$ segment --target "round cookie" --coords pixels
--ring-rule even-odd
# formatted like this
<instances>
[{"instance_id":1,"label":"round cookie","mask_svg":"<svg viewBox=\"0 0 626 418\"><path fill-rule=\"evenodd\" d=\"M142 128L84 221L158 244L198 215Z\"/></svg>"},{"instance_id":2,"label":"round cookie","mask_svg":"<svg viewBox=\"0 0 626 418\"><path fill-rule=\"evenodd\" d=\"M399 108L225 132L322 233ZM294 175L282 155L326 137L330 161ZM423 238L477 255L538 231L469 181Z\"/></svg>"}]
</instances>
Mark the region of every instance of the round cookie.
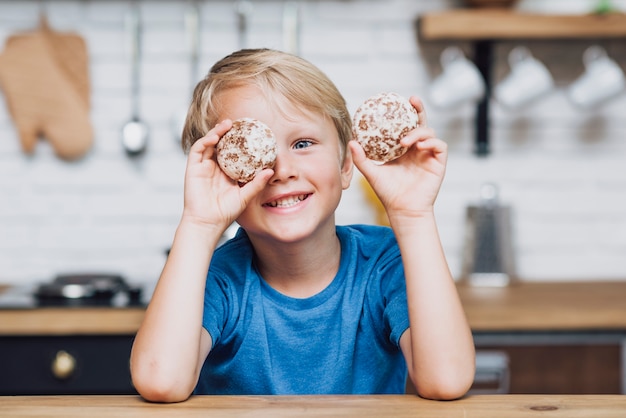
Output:
<instances>
[{"instance_id":1,"label":"round cookie","mask_svg":"<svg viewBox=\"0 0 626 418\"><path fill-rule=\"evenodd\" d=\"M246 183L253 179L257 173L266 168L273 168L277 157L277 147L274 135L270 128L261 121L250 118L242 118L234 121L230 130L224 134L217 144L217 161L222 170L231 178L241 183Z\"/></svg>"},{"instance_id":2,"label":"round cookie","mask_svg":"<svg viewBox=\"0 0 626 418\"><path fill-rule=\"evenodd\" d=\"M367 158L384 163L395 159L403 155L408 150L400 145L400 140L410 131L416 128L420 122L417 112L407 99L395 93L381 93L367 99L354 113L352 131L354 139L362 145Z\"/></svg>"}]
</instances>

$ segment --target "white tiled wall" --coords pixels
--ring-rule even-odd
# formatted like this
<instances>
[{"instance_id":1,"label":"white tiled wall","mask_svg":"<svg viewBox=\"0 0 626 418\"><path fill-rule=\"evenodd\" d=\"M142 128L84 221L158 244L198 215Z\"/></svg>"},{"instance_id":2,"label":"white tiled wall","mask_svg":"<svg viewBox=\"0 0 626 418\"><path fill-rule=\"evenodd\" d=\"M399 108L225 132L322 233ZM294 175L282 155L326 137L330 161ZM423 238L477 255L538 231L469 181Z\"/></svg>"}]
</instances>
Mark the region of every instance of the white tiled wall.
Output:
<instances>
[{"instance_id":1,"label":"white tiled wall","mask_svg":"<svg viewBox=\"0 0 626 418\"><path fill-rule=\"evenodd\" d=\"M47 142L40 142L34 155L24 156L0 91L0 282L16 283L46 280L58 272L100 270L121 272L133 281L152 281L157 279L181 212L184 157L171 129L172 115L187 104L190 85L183 16L188 3L183 1L140 1L144 29L141 112L151 129L149 151L135 161L126 156L120 144L120 129L130 116L129 37L124 24L131 3L120 1L0 1L0 44L14 32L35 28L40 11L44 11L54 29L78 31L88 42L92 93L92 121L96 132L94 147L84 159L67 163L56 158ZM514 238L519 275L527 280L596 279L625 279L626 275L626 93L597 110L582 112L568 104L563 89L582 72L581 54L591 41L535 41L524 43L553 72L558 88L531 108L511 113L492 102L492 155L482 159L472 154L474 108L470 106L445 111L429 108L429 122L450 145L448 173L437 204L438 220L444 245L454 274L460 273L465 207L476 200L481 182L497 181L503 200L514 208ZM413 21L423 12L458 6L458 2L439 0L303 0L299 2L301 15L300 54L322 68L343 92L352 111L369 95L386 90L423 96L428 107L427 85L439 73L438 54L450 43L419 44ZM216 60L240 47L234 1L201 1L201 74ZM282 48L282 1L259 0L254 3L245 45ZM343 200L338 213L338 223L373 222L374 216L355 181ZM588 11L594 1L519 0L518 8L560 13ZM495 48L495 81L507 74L506 54L517 43L505 42ZM626 39L600 42L626 70ZM612 2L621 9L626 9L626 1ZM471 45L459 43L468 53Z\"/></svg>"}]
</instances>

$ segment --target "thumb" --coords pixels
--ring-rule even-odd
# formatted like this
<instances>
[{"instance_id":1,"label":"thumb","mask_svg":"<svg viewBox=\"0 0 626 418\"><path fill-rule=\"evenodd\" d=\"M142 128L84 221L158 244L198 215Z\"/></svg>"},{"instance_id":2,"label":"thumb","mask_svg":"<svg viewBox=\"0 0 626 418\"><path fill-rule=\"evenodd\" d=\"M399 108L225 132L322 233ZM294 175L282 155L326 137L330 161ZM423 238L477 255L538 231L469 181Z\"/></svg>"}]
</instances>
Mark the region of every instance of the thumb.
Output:
<instances>
[{"instance_id":1,"label":"thumb","mask_svg":"<svg viewBox=\"0 0 626 418\"><path fill-rule=\"evenodd\" d=\"M21 142L22 150L26 153L31 155L34 151L38 140L39 134L39 126L30 126L18 116L19 117L15 117L16 123L18 125L18 129L19 137Z\"/></svg>"},{"instance_id":2,"label":"thumb","mask_svg":"<svg viewBox=\"0 0 626 418\"><path fill-rule=\"evenodd\" d=\"M362 146L356 141L353 140L349 142L349 147L352 154L353 162L357 168L365 177L369 181L372 168L374 165L374 163L366 157L365 152Z\"/></svg>"},{"instance_id":3,"label":"thumb","mask_svg":"<svg viewBox=\"0 0 626 418\"><path fill-rule=\"evenodd\" d=\"M265 187L267 183L274 173L273 169L267 169L261 170L252 180L241 187L241 195L244 202L246 206L254 196L255 196Z\"/></svg>"}]
</instances>

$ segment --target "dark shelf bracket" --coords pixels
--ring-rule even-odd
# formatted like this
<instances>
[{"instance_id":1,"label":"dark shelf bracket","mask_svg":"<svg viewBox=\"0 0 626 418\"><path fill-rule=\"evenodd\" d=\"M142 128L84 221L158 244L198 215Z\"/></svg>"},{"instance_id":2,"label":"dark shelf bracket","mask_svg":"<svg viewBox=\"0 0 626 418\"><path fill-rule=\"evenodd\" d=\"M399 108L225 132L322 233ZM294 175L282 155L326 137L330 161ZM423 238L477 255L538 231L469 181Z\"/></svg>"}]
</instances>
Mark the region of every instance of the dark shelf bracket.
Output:
<instances>
[{"instance_id":1,"label":"dark shelf bracket","mask_svg":"<svg viewBox=\"0 0 626 418\"><path fill-rule=\"evenodd\" d=\"M490 40L479 40L474 43L474 62L481 73L485 81L485 95L478 104L475 117L475 153L479 156L487 156L490 152L489 117L489 102L491 95L491 87L493 60L493 42Z\"/></svg>"}]
</instances>

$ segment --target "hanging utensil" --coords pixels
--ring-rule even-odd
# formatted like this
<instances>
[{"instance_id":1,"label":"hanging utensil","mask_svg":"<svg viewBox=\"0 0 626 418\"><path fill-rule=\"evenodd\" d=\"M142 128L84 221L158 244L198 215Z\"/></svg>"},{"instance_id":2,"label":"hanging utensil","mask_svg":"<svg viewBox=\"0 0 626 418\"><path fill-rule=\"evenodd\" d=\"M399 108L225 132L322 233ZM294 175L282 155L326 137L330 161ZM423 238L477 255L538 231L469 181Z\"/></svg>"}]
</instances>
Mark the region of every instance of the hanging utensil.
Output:
<instances>
[{"instance_id":1,"label":"hanging utensil","mask_svg":"<svg viewBox=\"0 0 626 418\"><path fill-rule=\"evenodd\" d=\"M198 80L198 67L200 51L200 19L199 6L197 0L193 0L185 15L185 30L189 55L190 77L190 91L189 100L190 102L196 84ZM175 138L179 143L182 138L182 134L188 110L186 106L178 110L172 118L172 130Z\"/></svg>"},{"instance_id":2,"label":"hanging utensil","mask_svg":"<svg viewBox=\"0 0 626 418\"><path fill-rule=\"evenodd\" d=\"M131 111L132 113L131 120L125 124L122 130L122 143L125 150L128 155L134 157L142 154L145 150L147 146L149 135L149 126L141 120L139 108L140 94L140 67L141 45L141 34L142 32L139 6L135 1L127 20L128 28L131 36Z\"/></svg>"},{"instance_id":3,"label":"hanging utensil","mask_svg":"<svg viewBox=\"0 0 626 418\"><path fill-rule=\"evenodd\" d=\"M299 55L299 19L299 11L300 5L298 1L286 1L283 6L283 47L284 51L295 55Z\"/></svg>"},{"instance_id":4,"label":"hanging utensil","mask_svg":"<svg viewBox=\"0 0 626 418\"><path fill-rule=\"evenodd\" d=\"M235 4L235 9L237 16L237 22L239 46L240 50L248 47L248 29L249 19L253 11L253 5L251 1L245 0L240 0Z\"/></svg>"}]
</instances>

